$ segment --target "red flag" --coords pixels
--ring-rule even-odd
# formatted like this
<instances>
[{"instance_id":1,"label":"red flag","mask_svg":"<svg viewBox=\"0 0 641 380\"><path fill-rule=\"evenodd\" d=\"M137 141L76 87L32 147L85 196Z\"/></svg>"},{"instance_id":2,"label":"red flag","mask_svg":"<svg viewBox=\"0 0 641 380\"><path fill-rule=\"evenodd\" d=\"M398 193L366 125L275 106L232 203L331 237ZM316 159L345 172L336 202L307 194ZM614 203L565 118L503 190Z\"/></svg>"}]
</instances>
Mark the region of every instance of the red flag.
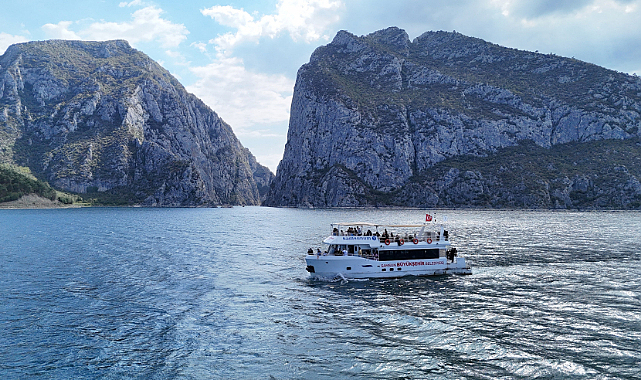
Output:
<instances>
[{"instance_id":1,"label":"red flag","mask_svg":"<svg viewBox=\"0 0 641 380\"><path fill-rule=\"evenodd\" d=\"M426 214L426 221L432 221L432 216L430 214Z\"/></svg>"}]
</instances>

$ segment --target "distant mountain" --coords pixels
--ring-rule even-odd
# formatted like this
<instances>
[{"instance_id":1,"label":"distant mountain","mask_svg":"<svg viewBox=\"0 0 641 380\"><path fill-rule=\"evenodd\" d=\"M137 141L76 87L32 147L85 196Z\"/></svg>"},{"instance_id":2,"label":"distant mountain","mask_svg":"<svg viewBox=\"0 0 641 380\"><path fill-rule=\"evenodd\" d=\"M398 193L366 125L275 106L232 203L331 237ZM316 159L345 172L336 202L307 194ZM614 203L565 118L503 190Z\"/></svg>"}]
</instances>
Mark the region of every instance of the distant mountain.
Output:
<instances>
[{"instance_id":1,"label":"distant mountain","mask_svg":"<svg viewBox=\"0 0 641 380\"><path fill-rule=\"evenodd\" d=\"M330 44L316 49L309 62L300 68L295 86L286 149L265 204L276 206L366 206L572 208L641 208L641 145L641 81L638 77L620 73L574 59L507 48L453 32L427 32L411 42L403 29L390 28L360 37L341 30Z\"/></svg>"},{"instance_id":2,"label":"distant mountain","mask_svg":"<svg viewBox=\"0 0 641 380\"><path fill-rule=\"evenodd\" d=\"M228 204L260 204L260 196L257 183L264 189L273 176L267 168L258 164L252 154L242 146L229 126L201 101L190 93L168 72L146 55L130 47L126 41L88 42L53 40L12 45L0 58L0 162L29 167L34 175L57 189L79 193L111 203L156 206L194 206Z\"/></svg>"}]
</instances>

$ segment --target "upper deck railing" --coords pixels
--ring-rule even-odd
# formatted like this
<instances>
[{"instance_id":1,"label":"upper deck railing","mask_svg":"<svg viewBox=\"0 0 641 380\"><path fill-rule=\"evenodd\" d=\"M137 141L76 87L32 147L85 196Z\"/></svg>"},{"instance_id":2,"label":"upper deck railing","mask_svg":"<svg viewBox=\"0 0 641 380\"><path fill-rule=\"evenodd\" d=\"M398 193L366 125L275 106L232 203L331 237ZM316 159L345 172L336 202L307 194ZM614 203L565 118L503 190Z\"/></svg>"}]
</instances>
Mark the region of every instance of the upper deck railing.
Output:
<instances>
[{"instance_id":1,"label":"upper deck railing","mask_svg":"<svg viewBox=\"0 0 641 380\"><path fill-rule=\"evenodd\" d=\"M354 236L359 237L374 238L380 242L384 242L388 240L391 242L396 242L402 239L404 243L414 241L415 239L419 242L427 242L429 243L441 241L441 232L428 231L418 232L410 232L398 233L390 232L381 234L380 232L372 233L344 233L333 231L332 235L335 236L349 237ZM442 240L447 241L449 240L449 236L448 231L443 231ZM364 239L353 240L353 244L358 244L359 241L363 241Z\"/></svg>"}]
</instances>

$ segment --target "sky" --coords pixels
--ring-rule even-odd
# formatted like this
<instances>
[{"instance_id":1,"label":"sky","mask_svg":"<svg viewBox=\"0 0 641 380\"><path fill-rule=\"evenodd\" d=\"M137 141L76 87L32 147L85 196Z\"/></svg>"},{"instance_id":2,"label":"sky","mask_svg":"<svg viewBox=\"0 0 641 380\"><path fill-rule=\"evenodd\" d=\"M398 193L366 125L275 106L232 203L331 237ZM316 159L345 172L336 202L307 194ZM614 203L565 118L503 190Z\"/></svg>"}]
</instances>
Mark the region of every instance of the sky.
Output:
<instances>
[{"instance_id":1,"label":"sky","mask_svg":"<svg viewBox=\"0 0 641 380\"><path fill-rule=\"evenodd\" d=\"M329 43L339 30L345 30L356 35L364 35L392 26L404 29L412 40L427 31L454 31L508 47L575 58L621 72L641 75L641 0L297 0L250 0L238 1L216 0L102 0L68 0L62 1L22 0L5 2L0 13L0 55L12 44L26 41L54 39L94 40L126 39L135 48L147 54L176 76L189 91L199 97L230 125L243 145L251 150L259 162L275 171L285 148L291 99L298 69L308 61L315 48Z\"/></svg>"}]
</instances>

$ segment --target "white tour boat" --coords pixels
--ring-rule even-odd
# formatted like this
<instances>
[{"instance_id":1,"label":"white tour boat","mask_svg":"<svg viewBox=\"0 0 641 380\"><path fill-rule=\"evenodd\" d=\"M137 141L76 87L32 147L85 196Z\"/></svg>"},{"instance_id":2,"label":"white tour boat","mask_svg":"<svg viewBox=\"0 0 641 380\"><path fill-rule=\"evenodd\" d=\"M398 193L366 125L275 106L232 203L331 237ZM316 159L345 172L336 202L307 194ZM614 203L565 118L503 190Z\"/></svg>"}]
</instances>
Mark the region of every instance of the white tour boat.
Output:
<instances>
[{"instance_id":1,"label":"white tour boat","mask_svg":"<svg viewBox=\"0 0 641 380\"><path fill-rule=\"evenodd\" d=\"M411 275L420 276L451 274L471 274L471 268L466 264L465 259L457 256L456 248L451 247L447 230L441 225L439 231L427 231L431 224L409 225L385 225L357 222L352 223L332 223L332 234L322 242L329 246L324 252L319 249L315 252L310 248L306 257L307 270L313 277L332 278L340 277L344 279L365 278L391 278ZM431 218L428 214L426 219L430 222Z\"/></svg>"}]
</instances>

